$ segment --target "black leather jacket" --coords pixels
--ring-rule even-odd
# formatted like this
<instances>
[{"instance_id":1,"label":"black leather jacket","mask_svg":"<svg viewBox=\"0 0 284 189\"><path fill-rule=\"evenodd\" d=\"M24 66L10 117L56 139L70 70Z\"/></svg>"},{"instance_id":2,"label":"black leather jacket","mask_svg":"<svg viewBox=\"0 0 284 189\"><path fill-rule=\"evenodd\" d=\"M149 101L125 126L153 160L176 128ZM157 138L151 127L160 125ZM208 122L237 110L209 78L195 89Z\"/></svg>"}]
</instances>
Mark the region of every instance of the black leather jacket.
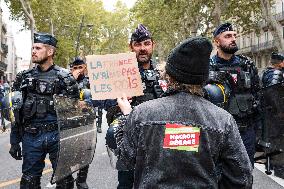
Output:
<instances>
[{"instance_id":1,"label":"black leather jacket","mask_svg":"<svg viewBox=\"0 0 284 189\"><path fill-rule=\"evenodd\" d=\"M144 188L199 188L220 188L233 189L250 188L252 183L252 167L238 131L238 128L233 118L230 114L201 97L188 94L184 92L179 93L166 97L145 102L133 109L126 121L121 120L123 125L123 139L119 146L119 158L125 165L126 169L135 169L135 176L134 187L139 189Z\"/></svg>"}]
</instances>

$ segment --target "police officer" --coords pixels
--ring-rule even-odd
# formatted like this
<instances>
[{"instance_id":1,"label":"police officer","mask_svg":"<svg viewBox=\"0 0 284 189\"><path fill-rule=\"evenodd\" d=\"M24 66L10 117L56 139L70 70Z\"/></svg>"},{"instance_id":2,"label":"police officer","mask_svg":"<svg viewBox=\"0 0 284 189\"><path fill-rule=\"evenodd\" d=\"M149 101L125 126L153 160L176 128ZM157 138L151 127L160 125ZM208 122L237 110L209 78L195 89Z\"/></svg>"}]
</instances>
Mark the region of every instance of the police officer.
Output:
<instances>
[{"instance_id":1,"label":"police officer","mask_svg":"<svg viewBox=\"0 0 284 189\"><path fill-rule=\"evenodd\" d=\"M77 81L79 86L79 90L86 89L90 89L89 76L88 78L87 71L87 67L85 62L82 58L78 57L76 57L74 61L70 64L71 72L74 77ZM100 133L102 132L101 126L102 124L102 114L103 114L102 110L104 106L104 101L102 101L95 100L93 103L95 107L98 107L98 113L97 128L97 132Z\"/></svg>"},{"instance_id":2,"label":"police officer","mask_svg":"<svg viewBox=\"0 0 284 189\"><path fill-rule=\"evenodd\" d=\"M136 53L136 56L144 90L143 89L144 94L143 96L133 97L131 105L136 106L144 102L161 97L163 95L163 91L159 83L159 73L156 68L156 64L152 59L153 50L155 46L155 43L149 30L143 25L140 23L133 33L132 33L130 42L129 47L131 51ZM126 169L119 161L116 166L118 170L118 179L119 183L117 189L124 189L133 188L134 172L135 171ZM120 110L116 108L108 108L108 112L107 116L108 122L112 122L119 114ZM108 132L113 132L112 128L109 128ZM111 134L107 133L107 136L112 136ZM108 140L108 137L105 138Z\"/></svg>"},{"instance_id":3,"label":"police officer","mask_svg":"<svg viewBox=\"0 0 284 189\"><path fill-rule=\"evenodd\" d=\"M252 164L254 163L255 145L255 131L254 127L260 122L260 115L258 109L259 100L258 93L260 87L258 73L257 69L252 61L248 58L244 56L234 54L238 51L238 47L236 43L236 36L237 34L230 23L224 23L217 27L213 33L214 37L214 42L217 48L217 54L212 57L210 63L210 79L221 83L222 84L229 84L231 92L230 97L228 100L228 105L225 109L234 116L238 126L244 144Z\"/></svg>"},{"instance_id":4,"label":"police officer","mask_svg":"<svg viewBox=\"0 0 284 189\"><path fill-rule=\"evenodd\" d=\"M262 83L263 87L265 87L279 83L284 81L283 77L284 69L284 55L280 53L273 52L271 55L271 61L270 59L271 66L267 67L263 73L262 79Z\"/></svg>"},{"instance_id":5,"label":"police officer","mask_svg":"<svg viewBox=\"0 0 284 189\"><path fill-rule=\"evenodd\" d=\"M90 87L89 79L87 75L87 67L85 62L82 58L78 57L76 57L72 63L70 65L71 72L73 76L76 80L78 83L79 89L89 89Z\"/></svg>"},{"instance_id":6,"label":"police officer","mask_svg":"<svg viewBox=\"0 0 284 189\"><path fill-rule=\"evenodd\" d=\"M90 89L89 77L87 75L87 67L85 62L82 58L78 57L76 57L72 63L70 65L71 72L73 76L76 80L78 84L80 92L80 96L83 93L84 89ZM78 189L87 189L89 188L86 181L87 181L87 177L88 173L89 165L79 170L78 175L77 173L76 185ZM97 127L98 132L101 131L101 127ZM90 103L94 104L93 101Z\"/></svg>"},{"instance_id":7,"label":"police officer","mask_svg":"<svg viewBox=\"0 0 284 189\"><path fill-rule=\"evenodd\" d=\"M266 174L272 174L271 169L272 167L274 171L274 175L279 177L284 178L283 169L284 171L284 153L280 151L284 145L284 140L280 140L283 138L284 130L282 126L283 119L281 115L283 114L283 88L284 76L283 78L284 70L284 54L280 53L272 52L270 62L271 65L266 68L263 73L262 80L262 103L261 103L263 111L263 122L264 122L259 142L258 143L264 152L265 156L261 156L266 159Z\"/></svg>"},{"instance_id":8,"label":"police officer","mask_svg":"<svg viewBox=\"0 0 284 189\"><path fill-rule=\"evenodd\" d=\"M4 85L0 84L0 99L1 107L0 111L1 115L1 130L4 131L6 130L5 122L4 118L4 114L2 106L2 99L6 94L5 95L5 90Z\"/></svg>"},{"instance_id":9,"label":"police officer","mask_svg":"<svg viewBox=\"0 0 284 189\"><path fill-rule=\"evenodd\" d=\"M119 151L119 159L129 168L135 168L135 175L134 188L215 188L246 189L251 187L252 183L252 167L239 133L237 125L233 118L229 113L207 101L202 96L202 86L208 77L209 67L209 59L212 49L212 45L208 39L198 37L185 40L172 50L168 58L166 66L166 73L169 79L168 85L173 90L170 96L146 102L132 109L126 97L120 98L117 101L124 115L119 118L121 124L116 133L117 144ZM218 171L221 167L221 176Z\"/></svg>"},{"instance_id":10,"label":"police officer","mask_svg":"<svg viewBox=\"0 0 284 189\"><path fill-rule=\"evenodd\" d=\"M75 80L68 70L62 68L54 64L54 56L55 54L57 41L55 37L47 33L34 33L34 43L32 47L32 62L38 65L33 68L22 72L17 75L11 90L22 94L23 105L19 108L15 108L14 114L17 120L11 127L11 132L10 139L11 147L9 152L14 159L19 160L23 158L22 172L23 174L20 183L20 189L37 189L41 188L40 183L40 179L45 165L44 161L47 154L49 154L49 158L52 164L52 168L55 170L58 151L59 137L57 119L56 113L54 108L53 97L54 94L63 95L74 98L79 98L79 93L77 84ZM57 183L56 189L72 189L74 184L73 176L69 176ZM22 141L22 152L20 144Z\"/></svg>"},{"instance_id":11,"label":"police officer","mask_svg":"<svg viewBox=\"0 0 284 189\"><path fill-rule=\"evenodd\" d=\"M140 24L138 26L132 34L129 46L132 52L135 52L139 68L140 73L142 78L142 83L144 86L144 91L143 89L144 94L143 96L135 97L132 100L132 105L137 105L143 102L157 98L161 97L163 93L163 91L159 83L160 78L159 77L159 72L157 68L156 67L156 63L152 60L152 56L155 45L155 43L150 32L144 25Z\"/></svg>"}]
</instances>

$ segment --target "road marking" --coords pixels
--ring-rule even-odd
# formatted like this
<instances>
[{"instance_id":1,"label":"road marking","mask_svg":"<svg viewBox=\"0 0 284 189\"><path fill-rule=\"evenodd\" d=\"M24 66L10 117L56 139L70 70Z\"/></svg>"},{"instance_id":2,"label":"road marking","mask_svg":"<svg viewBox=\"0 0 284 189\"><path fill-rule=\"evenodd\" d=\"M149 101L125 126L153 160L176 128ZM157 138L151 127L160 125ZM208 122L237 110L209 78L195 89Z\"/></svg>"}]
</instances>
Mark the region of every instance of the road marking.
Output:
<instances>
[{"instance_id":1,"label":"road marking","mask_svg":"<svg viewBox=\"0 0 284 189\"><path fill-rule=\"evenodd\" d=\"M17 179L10 180L10 181L3 182L1 183L0 181L0 188L1 188L11 185L15 184L20 182L21 178L17 178ZM53 171L52 168L50 168L45 170L44 170L42 174L44 175L49 173ZM45 163L49 165L51 165L51 163L49 159L45 159Z\"/></svg>"},{"instance_id":2,"label":"road marking","mask_svg":"<svg viewBox=\"0 0 284 189\"><path fill-rule=\"evenodd\" d=\"M0 188L2 188L10 185L15 184L20 182L21 178L16 178L18 179L15 179L8 181L0 183ZM46 174L50 173L51 171L52 173L52 169L51 168L43 171L43 175Z\"/></svg>"},{"instance_id":3,"label":"road marking","mask_svg":"<svg viewBox=\"0 0 284 189\"><path fill-rule=\"evenodd\" d=\"M8 181L1 183L0 184L0 188L5 187L10 185L15 184L19 182L20 182L21 179L19 178L17 179L16 179Z\"/></svg>"},{"instance_id":4,"label":"road marking","mask_svg":"<svg viewBox=\"0 0 284 189\"><path fill-rule=\"evenodd\" d=\"M95 129L92 129L92 130L81 133L67 137L60 140L61 141L67 140L75 137L83 135L88 133L93 132L95 133Z\"/></svg>"}]
</instances>

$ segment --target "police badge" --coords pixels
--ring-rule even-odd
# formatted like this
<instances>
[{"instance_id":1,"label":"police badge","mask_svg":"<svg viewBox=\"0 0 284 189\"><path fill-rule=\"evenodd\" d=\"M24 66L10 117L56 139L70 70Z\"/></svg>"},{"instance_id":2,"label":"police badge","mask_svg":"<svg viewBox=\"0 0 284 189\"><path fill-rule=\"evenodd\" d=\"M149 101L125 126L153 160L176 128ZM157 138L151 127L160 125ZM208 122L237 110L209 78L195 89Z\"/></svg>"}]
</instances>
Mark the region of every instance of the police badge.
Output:
<instances>
[{"instance_id":1,"label":"police badge","mask_svg":"<svg viewBox=\"0 0 284 189\"><path fill-rule=\"evenodd\" d=\"M39 88L41 93L44 93L46 89L46 84L44 82L40 82L39 84Z\"/></svg>"}]
</instances>

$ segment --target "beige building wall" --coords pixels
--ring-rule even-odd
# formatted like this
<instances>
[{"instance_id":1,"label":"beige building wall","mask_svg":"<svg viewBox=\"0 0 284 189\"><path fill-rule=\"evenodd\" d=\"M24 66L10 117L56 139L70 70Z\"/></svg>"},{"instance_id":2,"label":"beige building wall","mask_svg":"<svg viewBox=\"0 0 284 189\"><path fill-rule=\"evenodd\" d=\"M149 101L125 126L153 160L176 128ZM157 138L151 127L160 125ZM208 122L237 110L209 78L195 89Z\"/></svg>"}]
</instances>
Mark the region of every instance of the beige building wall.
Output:
<instances>
[{"instance_id":1,"label":"beige building wall","mask_svg":"<svg viewBox=\"0 0 284 189\"><path fill-rule=\"evenodd\" d=\"M269 65L270 56L273 51L277 51L277 49L274 44L273 38L271 33L268 29L267 25L265 21L261 21L258 25L262 28L259 34L255 33L251 33L243 35L240 35L237 39L237 43L239 47L239 49L238 54L242 54L250 57L254 60L256 65L260 71L261 71ZM272 8L272 12L275 17L282 25L283 33L283 38L284 36L284 0L275 0L276 3L274 4Z\"/></svg>"}]
</instances>

